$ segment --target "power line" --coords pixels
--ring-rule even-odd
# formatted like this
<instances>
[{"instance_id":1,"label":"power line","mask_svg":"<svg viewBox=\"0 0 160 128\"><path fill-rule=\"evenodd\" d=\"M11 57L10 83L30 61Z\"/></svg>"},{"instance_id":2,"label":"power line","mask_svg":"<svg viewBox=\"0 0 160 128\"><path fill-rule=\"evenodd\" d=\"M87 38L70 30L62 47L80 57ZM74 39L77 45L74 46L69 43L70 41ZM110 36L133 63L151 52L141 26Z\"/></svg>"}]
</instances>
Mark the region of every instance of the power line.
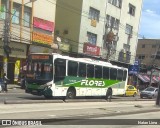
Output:
<instances>
[{"instance_id":1,"label":"power line","mask_svg":"<svg viewBox=\"0 0 160 128\"><path fill-rule=\"evenodd\" d=\"M81 10L79 9L80 10L76 9L74 9L76 8L70 5L67 5L69 8L66 8L66 3L65 6L65 7L57 4L56 2L56 4L50 1L51 0L45 0L54 5L56 5L64 9L66 9L73 12L74 13L75 13L82 16L88 18L89 13L85 11L82 11L82 12L82 13L80 13L77 13L73 11L72 10L73 10L78 11L77 10L80 12L81 12ZM125 25L124 25L120 23L119 22L119 27L125 30L126 30L126 29ZM106 17L100 16L101 19L104 19L102 20L98 20L103 22L106 23L107 19L106 21ZM132 31L132 33L135 33L133 34L137 36L141 36L144 37L136 32ZM83 13L88 14L86 15L88 16L86 16L82 14ZM62 2L60 3L63 3L64 6L64 3ZM72 9L71 11L70 9L71 9ZM55 1L56 0L54 0L54 1Z\"/></svg>"},{"instance_id":2,"label":"power line","mask_svg":"<svg viewBox=\"0 0 160 128\"><path fill-rule=\"evenodd\" d=\"M82 44L82 43L75 41L72 40L73 42L76 42L77 44ZM29 24L34 25L30 23L27 20L26 22L28 22ZM30 31L27 31L27 32L31 33ZM20 19L25 20L21 18ZM117 52L120 52L116 50ZM18 17L17 15L16 17ZM11 14L13 15L12 13ZM19 28L16 28L19 29ZM76 47L78 47L76 46ZM48 1L48 0L47 0ZM88 17L87 17L88 18ZM26 31L26 30L25 30Z\"/></svg>"}]
</instances>

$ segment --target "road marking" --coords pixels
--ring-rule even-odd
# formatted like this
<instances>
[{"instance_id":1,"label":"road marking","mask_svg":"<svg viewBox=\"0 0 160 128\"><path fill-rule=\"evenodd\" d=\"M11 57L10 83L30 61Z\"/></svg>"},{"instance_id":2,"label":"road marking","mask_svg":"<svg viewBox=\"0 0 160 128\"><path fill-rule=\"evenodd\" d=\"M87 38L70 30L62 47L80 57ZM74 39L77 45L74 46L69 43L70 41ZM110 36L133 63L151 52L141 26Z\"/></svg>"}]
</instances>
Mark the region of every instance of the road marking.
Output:
<instances>
[{"instance_id":1,"label":"road marking","mask_svg":"<svg viewBox=\"0 0 160 128\"><path fill-rule=\"evenodd\" d=\"M51 117L56 117L56 115L47 115Z\"/></svg>"}]
</instances>

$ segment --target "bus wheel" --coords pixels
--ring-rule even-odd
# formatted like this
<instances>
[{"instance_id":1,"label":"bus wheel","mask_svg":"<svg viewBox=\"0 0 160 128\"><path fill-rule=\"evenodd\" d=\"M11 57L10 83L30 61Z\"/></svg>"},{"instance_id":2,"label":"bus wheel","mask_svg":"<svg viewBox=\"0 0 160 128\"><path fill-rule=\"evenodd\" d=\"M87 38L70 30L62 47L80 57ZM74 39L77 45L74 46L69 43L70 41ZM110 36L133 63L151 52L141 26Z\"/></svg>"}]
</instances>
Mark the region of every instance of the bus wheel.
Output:
<instances>
[{"instance_id":1,"label":"bus wheel","mask_svg":"<svg viewBox=\"0 0 160 128\"><path fill-rule=\"evenodd\" d=\"M67 92L66 98L69 99L74 99L76 96L76 91L74 87L70 87Z\"/></svg>"},{"instance_id":2,"label":"bus wheel","mask_svg":"<svg viewBox=\"0 0 160 128\"><path fill-rule=\"evenodd\" d=\"M112 88L108 88L108 89L106 93L106 100L113 98L112 97Z\"/></svg>"}]
</instances>

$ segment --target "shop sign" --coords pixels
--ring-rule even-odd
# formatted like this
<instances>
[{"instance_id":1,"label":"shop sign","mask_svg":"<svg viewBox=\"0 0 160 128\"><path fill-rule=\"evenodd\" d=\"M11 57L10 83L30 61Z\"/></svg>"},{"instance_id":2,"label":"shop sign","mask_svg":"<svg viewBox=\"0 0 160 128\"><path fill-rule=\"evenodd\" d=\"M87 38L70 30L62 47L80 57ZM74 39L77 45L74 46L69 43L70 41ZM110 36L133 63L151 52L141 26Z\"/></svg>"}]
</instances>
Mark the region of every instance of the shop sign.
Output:
<instances>
[{"instance_id":1,"label":"shop sign","mask_svg":"<svg viewBox=\"0 0 160 128\"><path fill-rule=\"evenodd\" d=\"M50 48L39 46L31 45L29 49L29 53L52 53L54 51Z\"/></svg>"},{"instance_id":2,"label":"shop sign","mask_svg":"<svg viewBox=\"0 0 160 128\"><path fill-rule=\"evenodd\" d=\"M84 53L87 54L99 56L100 52L100 47L87 43L84 43L83 50Z\"/></svg>"},{"instance_id":3,"label":"shop sign","mask_svg":"<svg viewBox=\"0 0 160 128\"><path fill-rule=\"evenodd\" d=\"M33 32L33 42L37 42L37 43L51 45L53 42L53 37L50 35L48 35L36 32Z\"/></svg>"},{"instance_id":4,"label":"shop sign","mask_svg":"<svg viewBox=\"0 0 160 128\"><path fill-rule=\"evenodd\" d=\"M11 49L11 54L8 56L13 57L22 58L26 58L27 45L22 43L19 43L11 42L10 41L9 46ZM2 43L0 39L0 55L1 55L5 54L2 52L4 52L3 43L3 41Z\"/></svg>"},{"instance_id":5,"label":"shop sign","mask_svg":"<svg viewBox=\"0 0 160 128\"><path fill-rule=\"evenodd\" d=\"M33 21L34 27L42 29L49 31L52 31L50 32L54 31L54 22L49 21L35 17L34 17Z\"/></svg>"},{"instance_id":6,"label":"shop sign","mask_svg":"<svg viewBox=\"0 0 160 128\"><path fill-rule=\"evenodd\" d=\"M59 44L59 50L63 51L64 52L69 52L70 50L70 45L62 42L60 43Z\"/></svg>"}]
</instances>

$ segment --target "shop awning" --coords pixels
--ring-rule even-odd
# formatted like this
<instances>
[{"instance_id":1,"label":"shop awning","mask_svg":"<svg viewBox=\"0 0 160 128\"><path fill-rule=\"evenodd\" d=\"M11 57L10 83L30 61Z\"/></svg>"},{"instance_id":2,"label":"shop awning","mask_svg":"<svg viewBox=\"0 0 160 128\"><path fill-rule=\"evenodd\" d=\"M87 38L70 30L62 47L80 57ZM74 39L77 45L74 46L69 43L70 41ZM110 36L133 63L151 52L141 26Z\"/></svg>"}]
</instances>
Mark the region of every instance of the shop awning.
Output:
<instances>
[{"instance_id":1,"label":"shop awning","mask_svg":"<svg viewBox=\"0 0 160 128\"><path fill-rule=\"evenodd\" d=\"M150 82L150 77L146 75L143 75L144 78L149 82Z\"/></svg>"},{"instance_id":2,"label":"shop awning","mask_svg":"<svg viewBox=\"0 0 160 128\"><path fill-rule=\"evenodd\" d=\"M146 77L145 79L145 76L141 74L137 74L137 77L141 80L146 83L150 81L149 80L148 81Z\"/></svg>"},{"instance_id":3,"label":"shop awning","mask_svg":"<svg viewBox=\"0 0 160 128\"><path fill-rule=\"evenodd\" d=\"M153 84L154 83L158 83L159 82L158 77L153 76L152 79Z\"/></svg>"}]
</instances>

